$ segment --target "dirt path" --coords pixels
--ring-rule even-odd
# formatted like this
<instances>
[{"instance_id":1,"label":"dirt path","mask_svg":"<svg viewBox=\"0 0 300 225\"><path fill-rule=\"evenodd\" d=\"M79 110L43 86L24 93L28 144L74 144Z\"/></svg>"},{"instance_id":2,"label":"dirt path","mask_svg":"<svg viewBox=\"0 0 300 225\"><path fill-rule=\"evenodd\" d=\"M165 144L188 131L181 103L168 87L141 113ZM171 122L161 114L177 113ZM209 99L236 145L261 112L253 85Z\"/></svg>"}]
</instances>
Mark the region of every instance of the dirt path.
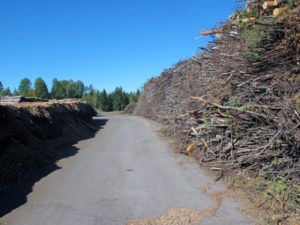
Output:
<instances>
[{"instance_id":1,"label":"dirt path","mask_svg":"<svg viewBox=\"0 0 300 225\"><path fill-rule=\"evenodd\" d=\"M27 197L26 203L0 219L0 224L14 225L57 225L82 225L149 224L200 224L204 225L213 224L229 224L248 225L255 224L237 209L246 207L232 200L220 198L226 189L221 184L215 184L212 178L205 176L193 160L173 152L165 141L156 134L158 127L154 124L141 118L118 115L108 115L99 119L108 119L106 125L93 138L79 142L75 147L80 149L76 155L59 161L58 165L62 169L56 170L35 184L33 190Z\"/></svg>"}]
</instances>

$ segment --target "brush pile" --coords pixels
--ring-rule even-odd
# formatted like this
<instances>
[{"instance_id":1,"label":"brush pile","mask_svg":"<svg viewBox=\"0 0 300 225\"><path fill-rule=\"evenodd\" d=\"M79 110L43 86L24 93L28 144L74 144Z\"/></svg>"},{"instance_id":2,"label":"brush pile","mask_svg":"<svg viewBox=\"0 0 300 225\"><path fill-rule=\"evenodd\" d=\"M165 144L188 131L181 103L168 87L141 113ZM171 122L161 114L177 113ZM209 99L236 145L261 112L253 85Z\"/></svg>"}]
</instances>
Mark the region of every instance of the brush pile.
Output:
<instances>
[{"instance_id":1,"label":"brush pile","mask_svg":"<svg viewBox=\"0 0 300 225\"><path fill-rule=\"evenodd\" d=\"M242 170L253 175L260 175L270 179L283 179L290 183L300 184L300 52L300 4L296 1L258 1L247 1L247 7L238 9L220 29L214 29L212 33L218 33L218 37L205 48L199 48L203 51L191 59L179 63L173 68L162 73L161 77L153 78L146 83L142 95L139 100L136 112L156 120L167 122L170 128L168 132L179 136L187 145L188 153L197 157L203 164L208 165L212 169L220 172L220 176Z\"/></svg>"},{"instance_id":2,"label":"brush pile","mask_svg":"<svg viewBox=\"0 0 300 225\"><path fill-rule=\"evenodd\" d=\"M199 76L200 75L202 64L194 59L192 60L185 60L177 63L174 67L165 71L158 77L150 79L144 86L143 94L140 96L139 101L135 110L135 114L142 115L161 122L165 122L176 116L179 116L186 113L187 108L193 108L193 104L195 109L199 107L199 103L190 103L189 99L191 95L201 95L205 93L207 79Z\"/></svg>"}]
</instances>

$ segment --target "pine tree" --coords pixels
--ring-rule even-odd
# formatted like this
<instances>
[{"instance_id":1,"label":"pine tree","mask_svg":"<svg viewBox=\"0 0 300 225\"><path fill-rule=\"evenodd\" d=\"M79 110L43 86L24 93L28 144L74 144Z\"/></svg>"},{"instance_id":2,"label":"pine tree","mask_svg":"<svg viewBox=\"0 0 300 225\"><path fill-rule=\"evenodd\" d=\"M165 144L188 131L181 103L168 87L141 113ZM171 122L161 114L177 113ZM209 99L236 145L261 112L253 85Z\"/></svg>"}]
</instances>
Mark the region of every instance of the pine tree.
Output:
<instances>
[{"instance_id":1,"label":"pine tree","mask_svg":"<svg viewBox=\"0 0 300 225\"><path fill-rule=\"evenodd\" d=\"M74 84L73 80L69 80L67 85L66 86L66 94L68 98L75 98L75 82Z\"/></svg>"},{"instance_id":2,"label":"pine tree","mask_svg":"<svg viewBox=\"0 0 300 225\"><path fill-rule=\"evenodd\" d=\"M9 87L7 87L7 88L2 90L1 92L1 96L11 96L12 95Z\"/></svg>"},{"instance_id":3,"label":"pine tree","mask_svg":"<svg viewBox=\"0 0 300 225\"><path fill-rule=\"evenodd\" d=\"M16 88L15 88L12 94L14 96L18 96L19 94L19 93Z\"/></svg>"},{"instance_id":4,"label":"pine tree","mask_svg":"<svg viewBox=\"0 0 300 225\"><path fill-rule=\"evenodd\" d=\"M105 89L104 89L101 94L100 102L101 100L102 102L102 110L100 107L100 110L107 111L108 111L109 105L107 93Z\"/></svg>"},{"instance_id":5,"label":"pine tree","mask_svg":"<svg viewBox=\"0 0 300 225\"><path fill-rule=\"evenodd\" d=\"M0 82L0 94L3 90L3 85L1 81Z\"/></svg>"},{"instance_id":6,"label":"pine tree","mask_svg":"<svg viewBox=\"0 0 300 225\"><path fill-rule=\"evenodd\" d=\"M75 88L74 86L75 96L77 98L82 98L84 91L85 91L84 84L82 81L78 80L77 81L75 84Z\"/></svg>"},{"instance_id":7,"label":"pine tree","mask_svg":"<svg viewBox=\"0 0 300 225\"><path fill-rule=\"evenodd\" d=\"M59 83L57 79L55 77L52 81L52 82L51 97L53 98L57 98L59 86Z\"/></svg>"},{"instance_id":8,"label":"pine tree","mask_svg":"<svg viewBox=\"0 0 300 225\"><path fill-rule=\"evenodd\" d=\"M31 81L27 78L25 78L21 80L19 87L19 93L24 96L29 96L30 94L31 85Z\"/></svg>"},{"instance_id":9,"label":"pine tree","mask_svg":"<svg viewBox=\"0 0 300 225\"><path fill-rule=\"evenodd\" d=\"M110 112L114 110L114 104L113 95L112 94L108 94L107 99L106 106L106 110L104 111Z\"/></svg>"},{"instance_id":10,"label":"pine tree","mask_svg":"<svg viewBox=\"0 0 300 225\"><path fill-rule=\"evenodd\" d=\"M48 89L46 84L42 78L40 77L39 77L35 80L34 87L34 92L36 97L42 98L44 99L49 97Z\"/></svg>"},{"instance_id":11,"label":"pine tree","mask_svg":"<svg viewBox=\"0 0 300 225\"><path fill-rule=\"evenodd\" d=\"M68 98L68 94L67 91L69 83L69 81L65 80L59 81L55 78L54 80L53 78L53 82L51 91L51 95L53 98L60 99Z\"/></svg>"},{"instance_id":12,"label":"pine tree","mask_svg":"<svg viewBox=\"0 0 300 225\"><path fill-rule=\"evenodd\" d=\"M139 97L141 93L139 89L137 89L136 94L137 97L136 102L137 102Z\"/></svg>"},{"instance_id":13,"label":"pine tree","mask_svg":"<svg viewBox=\"0 0 300 225\"><path fill-rule=\"evenodd\" d=\"M122 110L123 92L122 88L120 87L116 87L115 91L112 93L113 101L113 107L114 111L120 111Z\"/></svg>"}]
</instances>

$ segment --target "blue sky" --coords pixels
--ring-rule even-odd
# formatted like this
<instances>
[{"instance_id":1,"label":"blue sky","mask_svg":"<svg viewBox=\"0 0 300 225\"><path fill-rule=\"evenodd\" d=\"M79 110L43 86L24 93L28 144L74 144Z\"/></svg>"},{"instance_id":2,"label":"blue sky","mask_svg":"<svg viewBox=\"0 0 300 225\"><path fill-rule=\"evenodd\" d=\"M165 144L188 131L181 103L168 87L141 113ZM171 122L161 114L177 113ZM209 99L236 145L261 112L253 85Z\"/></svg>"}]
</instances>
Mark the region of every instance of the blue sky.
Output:
<instances>
[{"instance_id":1,"label":"blue sky","mask_svg":"<svg viewBox=\"0 0 300 225\"><path fill-rule=\"evenodd\" d=\"M81 80L87 85L91 84L99 90L105 89L111 91L117 86L121 86L127 91L134 91L142 86L149 78L160 75L163 70L168 68L180 60L195 55L199 46L205 46L210 39L209 37L195 40L202 30L211 28L226 20L229 14L234 11L234 0L216 0L212 1L196 0L153 0L149 1L137 0L116 0L112 1L92 0L0 0L0 81L11 89L17 88L21 79L27 77L33 82L38 77L42 77L51 89L52 78Z\"/></svg>"}]
</instances>

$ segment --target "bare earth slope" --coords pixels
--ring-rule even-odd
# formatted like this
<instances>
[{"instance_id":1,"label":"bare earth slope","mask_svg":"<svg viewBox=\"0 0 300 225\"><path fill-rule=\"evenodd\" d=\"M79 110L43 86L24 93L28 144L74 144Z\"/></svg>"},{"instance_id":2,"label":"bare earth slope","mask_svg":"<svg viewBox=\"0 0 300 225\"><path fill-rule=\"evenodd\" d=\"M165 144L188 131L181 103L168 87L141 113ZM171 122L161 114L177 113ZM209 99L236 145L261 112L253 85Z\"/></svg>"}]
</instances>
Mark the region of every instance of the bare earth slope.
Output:
<instances>
[{"instance_id":1,"label":"bare earth slope","mask_svg":"<svg viewBox=\"0 0 300 225\"><path fill-rule=\"evenodd\" d=\"M52 225L56 224L67 225L92 225L143 224L255 224L235 208L243 208L243 205L232 200L220 198L224 192L224 187L219 184L215 184L211 178L205 176L194 161L173 152L165 141L160 138L155 132L160 127L142 118L119 115L115 115L94 119L108 121L102 130L98 132L94 138L79 142L75 147L79 149L78 153L72 157L61 160L56 163L62 168L52 173L35 184L33 191L26 197L28 202L0 219L0 224L14 225Z\"/></svg>"}]
</instances>

